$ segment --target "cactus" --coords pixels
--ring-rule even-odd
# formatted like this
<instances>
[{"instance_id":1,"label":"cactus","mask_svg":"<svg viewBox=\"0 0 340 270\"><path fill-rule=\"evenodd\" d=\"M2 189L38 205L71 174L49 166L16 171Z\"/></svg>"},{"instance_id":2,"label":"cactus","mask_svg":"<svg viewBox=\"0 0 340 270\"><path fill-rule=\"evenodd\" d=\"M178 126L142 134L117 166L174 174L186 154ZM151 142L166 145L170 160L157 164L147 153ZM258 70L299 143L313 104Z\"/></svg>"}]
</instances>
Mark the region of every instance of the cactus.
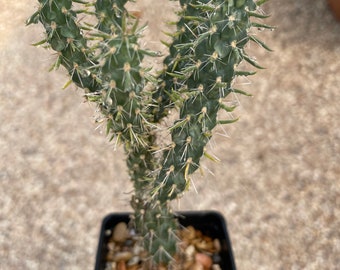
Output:
<instances>
[{"instance_id":1,"label":"cactus","mask_svg":"<svg viewBox=\"0 0 340 270\"><path fill-rule=\"evenodd\" d=\"M255 1L251 0L181 0L176 31L171 34L173 41L168 46L169 54L164 58L163 69L157 74L152 74L151 69L142 66L145 56L158 57L158 53L140 47L139 43L144 27L140 27L138 19L124 7L128 0L98 0L92 3L81 0L39 0L39 8L28 20L28 24L41 22L46 32L45 39L35 45L45 45L57 52L57 60L51 67L56 70L61 64L66 69L71 78L67 85L72 82L83 89L86 99L97 104L107 124L107 135L118 144L123 144L127 157L127 164L134 191L131 201L134 212L133 220L138 231L144 238L144 244L155 264L167 265L172 261L177 249L177 240L176 231L178 226L170 205L172 200L178 198L189 188L190 176L199 168L202 156L209 156L205 149L215 126L232 123L238 119L218 119L219 111L233 112L234 107L228 107L224 101L230 93L247 94L233 87L233 82L236 77L253 75L254 72L237 69L242 60L257 68L262 68L245 52L245 45L251 41L270 51L267 45L249 32L253 28L272 28L252 18L263 19L267 17L258 9L266 0ZM172 108L179 110L179 117L168 129L172 139L169 144L161 147L157 145L157 134L159 130L159 124ZM78 21L79 15L96 19L94 23Z\"/></svg>"}]
</instances>

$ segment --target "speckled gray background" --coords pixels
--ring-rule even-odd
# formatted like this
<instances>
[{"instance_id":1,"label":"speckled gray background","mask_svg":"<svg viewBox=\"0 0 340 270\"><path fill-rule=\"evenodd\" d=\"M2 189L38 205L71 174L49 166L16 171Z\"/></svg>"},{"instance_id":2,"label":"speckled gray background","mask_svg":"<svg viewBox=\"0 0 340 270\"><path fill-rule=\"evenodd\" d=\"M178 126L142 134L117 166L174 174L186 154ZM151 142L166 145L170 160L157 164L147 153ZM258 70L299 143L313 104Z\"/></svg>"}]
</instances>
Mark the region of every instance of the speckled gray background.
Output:
<instances>
[{"instance_id":1,"label":"speckled gray background","mask_svg":"<svg viewBox=\"0 0 340 270\"><path fill-rule=\"evenodd\" d=\"M250 49L267 69L246 81L238 81L239 86L253 94L253 98L240 98L241 106L236 113L242 117L236 125L226 127L221 136L215 136L213 152L222 160L219 164L205 163L213 174L206 173L204 177L197 175L194 179L197 194L192 187L187 197L175 205L176 209L212 209L220 211L227 219L237 265L240 270L259 269L338 269L340 262L340 168L339 128L340 110L340 24L335 21L327 8L325 0L273 0L263 8L272 15L268 22L278 27L277 31L261 33L262 37L276 51L270 54L259 49L253 44ZM35 1L0 1L0 251L0 269L93 269L100 221L108 212L129 210L128 200L130 189L121 150L115 152L94 122L94 107L84 102L78 89L59 90L67 79L63 72L46 73L54 58L50 53L28 45L42 38L41 27L25 27L24 22L37 6ZM147 44L152 47L159 38L160 20L169 13L164 1L139 0L144 17L151 18Z\"/></svg>"}]
</instances>

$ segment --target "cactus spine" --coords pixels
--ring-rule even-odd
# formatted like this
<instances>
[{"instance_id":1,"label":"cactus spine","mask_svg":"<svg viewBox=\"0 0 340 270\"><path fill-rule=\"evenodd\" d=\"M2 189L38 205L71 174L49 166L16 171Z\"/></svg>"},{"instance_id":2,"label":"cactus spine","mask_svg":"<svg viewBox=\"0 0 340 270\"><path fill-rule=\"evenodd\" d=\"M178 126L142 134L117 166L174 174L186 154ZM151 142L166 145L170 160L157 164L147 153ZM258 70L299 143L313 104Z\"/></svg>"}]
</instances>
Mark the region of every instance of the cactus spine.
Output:
<instances>
[{"instance_id":1,"label":"cactus spine","mask_svg":"<svg viewBox=\"0 0 340 270\"><path fill-rule=\"evenodd\" d=\"M235 108L224 105L223 99L230 93L245 93L233 87L233 80L238 76L248 76L254 73L236 69L243 59L255 68L262 68L247 55L244 48L248 41L252 41L269 50L265 44L249 32L252 27L271 28L267 25L252 22L251 17L266 18L259 11L258 6L267 1L239 0L218 0L214 1L180 0L181 10L178 14L177 30L173 35L173 42L169 46L169 54L164 60L164 67L158 76L152 75L150 69L141 67L144 56L158 56L155 52L140 48L139 41L143 28L139 28L137 19L126 10L125 5L128 0L98 0L91 4L81 0L39 0L40 4L38 11L28 20L28 24L40 22L45 28L46 38L37 45L46 44L59 54L53 68L64 66L75 84L84 89L86 99L97 103L107 123L107 133L125 148L130 177L134 184L135 192L130 203L135 211L134 218L137 229L144 237L144 243L155 263L165 265L171 262L177 249L177 240L176 236L177 224L170 207L170 202L182 195L189 186L191 174L199 168L201 158L205 153L205 148L216 125L232 123L234 119L218 120L218 113L221 109L230 112ZM172 107L177 107L180 116L169 129L171 136L171 143L165 147L161 156L155 154L156 144L157 125ZM80 23L76 17L80 14L96 17L96 24ZM73 7L75 3L82 8L77 10ZM146 86L152 84L152 91Z\"/></svg>"}]
</instances>

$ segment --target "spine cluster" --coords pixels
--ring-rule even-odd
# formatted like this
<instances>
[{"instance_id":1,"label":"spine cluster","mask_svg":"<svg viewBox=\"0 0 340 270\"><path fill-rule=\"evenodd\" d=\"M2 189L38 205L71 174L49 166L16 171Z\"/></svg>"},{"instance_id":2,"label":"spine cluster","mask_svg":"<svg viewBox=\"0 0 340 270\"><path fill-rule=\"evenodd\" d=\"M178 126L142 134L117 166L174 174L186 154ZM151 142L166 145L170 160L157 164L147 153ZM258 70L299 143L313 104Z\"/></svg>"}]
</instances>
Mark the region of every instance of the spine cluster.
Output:
<instances>
[{"instance_id":1,"label":"spine cluster","mask_svg":"<svg viewBox=\"0 0 340 270\"><path fill-rule=\"evenodd\" d=\"M218 119L218 112L222 110L229 112L235 108L224 105L224 99L231 93L245 93L232 87L235 77L252 75L253 72L239 70L238 66L243 60L256 68L261 68L245 51L245 46L250 40L269 50L264 43L250 33L251 27L270 28L268 25L252 22L251 17L266 18L259 11L258 6L267 1L239 0L180 0L181 10L178 14L177 30L172 35L173 41L169 46L169 53L164 60L164 67L158 76L150 75L150 69L141 66L145 56L157 56L157 53L141 48L139 42L143 28L139 27L137 18L128 12L125 7L127 0L100 0L90 3L80 0L39 0L40 5L38 11L29 19L28 24L41 22L46 32L46 38L37 45L46 44L58 53L57 59L53 67L57 68L61 65L65 67L71 79L77 86L83 88L87 99L97 103L107 123L107 133L116 141L123 144L127 155L127 163L135 191L131 203L135 211L134 219L138 230L144 237L146 247L157 264L169 264L176 252L176 233L177 225L170 207L170 202L180 196L189 186L191 174L199 168L201 158L205 153L205 148L216 125L232 123L234 119ZM160 158L153 152L156 146L157 123L167 116L167 112L175 106L179 111L179 117L169 129L171 136L171 142L164 150ZM84 22L80 23L79 15L93 17L96 23Z\"/></svg>"}]
</instances>

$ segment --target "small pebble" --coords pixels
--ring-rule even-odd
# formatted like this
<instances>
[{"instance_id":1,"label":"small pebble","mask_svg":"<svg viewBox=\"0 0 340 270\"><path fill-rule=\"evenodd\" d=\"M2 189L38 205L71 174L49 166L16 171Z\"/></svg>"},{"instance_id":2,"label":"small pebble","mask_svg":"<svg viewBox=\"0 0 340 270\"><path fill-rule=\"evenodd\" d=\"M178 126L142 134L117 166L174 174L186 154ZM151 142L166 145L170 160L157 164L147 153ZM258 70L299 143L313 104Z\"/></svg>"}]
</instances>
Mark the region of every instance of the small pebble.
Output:
<instances>
[{"instance_id":1,"label":"small pebble","mask_svg":"<svg viewBox=\"0 0 340 270\"><path fill-rule=\"evenodd\" d=\"M181 248L181 253L174 255L179 264L172 270L221 270L219 264L221 260L219 253L221 249L221 244L219 240L204 235L201 231L197 230L192 226L188 226L188 227L180 231L179 235L182 241ZM117 224L112 231L112 235L107 245L108 252L107 255L107 260L113 268L110 268L107 264L105 269L109 268L110 270L141 270L142 268L141 262L149 256L142 246L140 236L135 234L131 236L126 223L121 222ZM157 270L166 270L159 267Z\"/></svg>"},{"instance_id":2,"label":"small pebble","mask_svg":"<svg viewBox=\"0 0 340 270\"><path fill-rule=\"evenodd\" d=\"M140 255L144 250L142 246L141 245L143 244L139 244L137 243L133 246L132 251L134 255Z\"/></svg>"},{"instance_id":3,"label":"small pebble","mask_svg":"<svg viewBox=\"0 0 340 270\"><path fill-rule=\"evenodd\" d=\"M182 239L185 241L189 241L193 239L195 239L196 235L196 231L194 227L192 226L188 226L188 227L182 230Z\"/></svg>"},{"instance_id":4,"label":"small pebble","mask_svg":"<svg viewBox=\"0 0 340 270\"><path fill-rule=\"evenodd\" d=\"M212 266L212 270L222 270L219 264L213 264Z\"/></svg>"},{"instance_id":5,"label":"small pebble","mask_svg":"<svg viewBox=\"0 0 340 270\"><path fill-rule=\"evenodd\" d=\"M129 234L126 223L122 222L119 222L114 228L112 237L113 241L120 243L121 243L125 242L129 235Z\"/></svg>"},{"instance_id":6,"label":"small pebble","mask_svg":"<svg viewBox=\"0 0 340 270\"><path fill-rule=\"evenodd\" d=\"M193 258L195 254L195 247L192 245L188 246L185 250L185 254L187 259L193 259Z\"/></svg>"},{"instance_id":7,"label":"small pebble","mask_svg":"<svg viewBox=\"0 0 340 270\"><path fill-rule=\"evenodd\" d=\"M127 268L126 267L126 263L124 261L120 261L117 266L117 270L126 270Z\"/></svg>"},{"instance_id":8,"label":"small pebble","mask_svg":"<svg viewBox=\"0 0 340 270\"><path fill-rule=\"evenodd\" d=\"M200 263L198 262L193 263L190 267L189 270L204 270L204 266Z\"/></svg>"},{"instance_id":9,"label":"small pebble","mask_svg":"<svg viewBox=\"0 0 340 270\"><path fill-rule=\"evenodd\" d=\"M113 250L109 250L107 254L106 255L106 261L111 262L115 261L114 260L115 252Z\"/></svg>"},{"instance_id":10,"label":"small pebble","mask_svg":"<svg viewBox=\"0 0 340 270\"><path fill-rule=\"evenodd\" d=\"M132 258L128 260L127 264L128 266L132 266L137 265L140 261L140 257L138 256L133 256Z\"/></svg>"},{"instance_id":11,"label":"small pebble","mask_svg":"<svg viewBox=\"0 0 340 270\"><path fill-rule=\"evenodd\" d=\"M115 243L114 242L110 242L107 244L108 250L110 250L111 251L115 249Z\"/></svg>"},{"instance_id":12,"label":"small pebble","mask_svg":"<svg viewBox=\"0 0 340 270\"><path fill-rule=\"evenodd\" d=\"M196 253L195 257L195 261L201 264L204 268L205 269L210 269L212 265L212 258L209 256L203 253Z\"/></svg>"},{"instance_id":13,"label":"small pebble","mask_svg":"<svg viewBox=\"0 0 340 270\"><path fill-rule=\"evenodd\" d=\"M203 240L201 241L197 241L195 244L196 248L203 251L212 252L214 251L214 245L212 241L213 240L207 240L209 241Z\"/></svg>"},{"instance_id":14,"label":"small pebble","mask_svg":"<svg viewBox=\"0 0 340 270\"><path fill-rule=\"evenodd\" d=\"M138 270L139 269L139 265L137 263L136 265L132 265L128 266L130 265L127 266L127 270Z\"/></svg>"},{"instance_id":15,"label":"small pebble","mask_svg":"<svg viewBox=\"0 0 340 270\"><path fill-rule=\"evenodd\" d=\"M123 251L121 252L117 252L114 256L113 260L116 262L122 262L120 261L126 262L132 258L133 254L131 252L127 251Z\"/></svg>"}]
</instances>

